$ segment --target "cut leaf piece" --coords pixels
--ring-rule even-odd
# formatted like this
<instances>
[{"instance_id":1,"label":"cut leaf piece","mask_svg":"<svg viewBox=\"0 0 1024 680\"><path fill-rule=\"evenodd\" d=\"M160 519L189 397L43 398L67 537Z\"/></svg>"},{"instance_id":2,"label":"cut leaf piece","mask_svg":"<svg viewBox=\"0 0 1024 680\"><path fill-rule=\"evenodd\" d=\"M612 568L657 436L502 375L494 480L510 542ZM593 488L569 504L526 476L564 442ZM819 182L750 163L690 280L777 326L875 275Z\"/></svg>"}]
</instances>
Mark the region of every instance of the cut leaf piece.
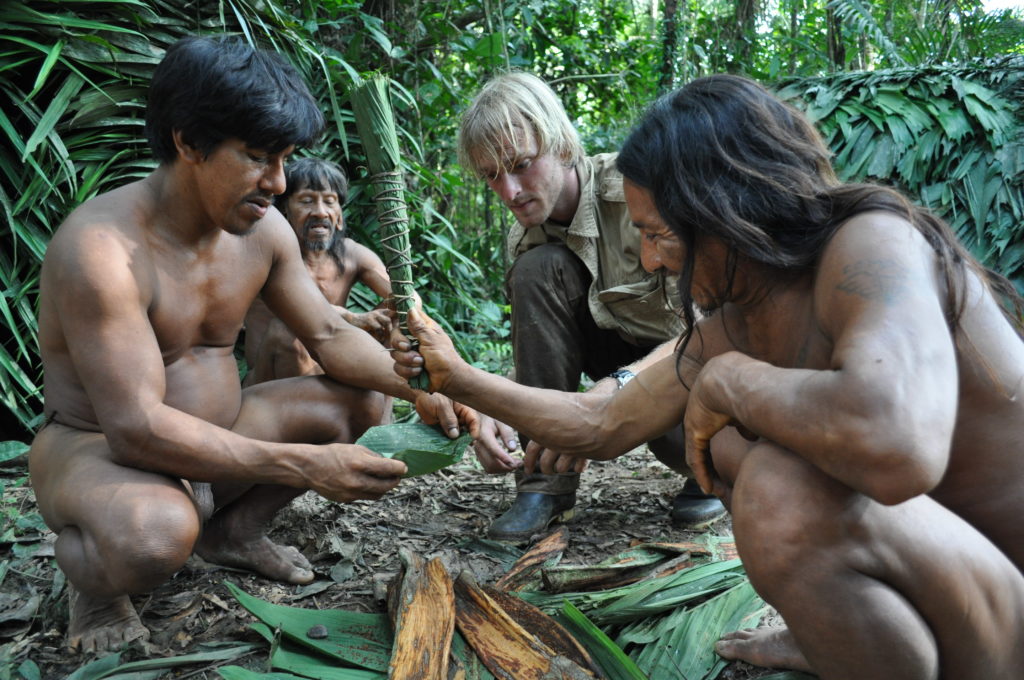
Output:
<instances>
[{"instance_id":1,"label":"cut leaf piece","mask_svg":"<svg viewBox=\"0 0 1024 680\"><path fill-rule=\"evenodd\" d=\"M472 440L472 436L467 432L454 439L450 439L434 427L421 423L396 423L371 427L355 442L383 456L403 461L409 467L405 477L412 477L434 472L458 462Z\"/></svg>"}]
</instances>

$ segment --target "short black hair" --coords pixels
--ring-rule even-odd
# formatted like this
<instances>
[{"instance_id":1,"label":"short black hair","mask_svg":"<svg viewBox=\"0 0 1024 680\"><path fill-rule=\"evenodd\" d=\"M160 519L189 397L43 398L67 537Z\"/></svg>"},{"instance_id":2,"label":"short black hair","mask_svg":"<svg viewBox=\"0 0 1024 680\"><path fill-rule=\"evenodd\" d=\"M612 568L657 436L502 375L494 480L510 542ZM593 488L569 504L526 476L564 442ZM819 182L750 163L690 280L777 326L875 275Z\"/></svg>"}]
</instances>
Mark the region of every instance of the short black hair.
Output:
<instances>
[{"instance_id":1,"label":"short black hair","mask_svg":"<svg viewBox=\"0 0 1024 680\"><path fill-rule=\"evenodd\" d=\"M173 162L177 156L172 134L179 129L184 140L206 156L227 138L241 139L246 145L275 154L291 145L306 146L318 139L324 127L323 115L297 70L275 53L254 48L240 38L232 36L192 36L181 39L169 48L154 73L148 95L145 130L151 150L159 162Z\"/></svg>"}]
</instances>

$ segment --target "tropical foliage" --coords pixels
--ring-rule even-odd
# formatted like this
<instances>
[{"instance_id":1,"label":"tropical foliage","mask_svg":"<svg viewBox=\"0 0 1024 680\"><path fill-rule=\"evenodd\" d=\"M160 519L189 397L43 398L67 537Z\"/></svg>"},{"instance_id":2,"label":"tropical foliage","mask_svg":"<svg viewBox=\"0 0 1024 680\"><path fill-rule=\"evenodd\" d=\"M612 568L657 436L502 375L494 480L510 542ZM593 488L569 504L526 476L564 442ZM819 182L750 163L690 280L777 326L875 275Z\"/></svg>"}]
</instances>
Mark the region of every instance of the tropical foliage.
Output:
<instances>
[{"instance_id":1,"label":"tropical foliage","mask_svg":"<svg viewBox=\"0 0 1024 680\"><path fill-rule=\"evenodd\" d=\"M1020 290L1024 288L1024 124L1019 104L1024 96L1024 59L1017 57L993 63L849 73L829 77L793 80L779 90L781 96L798 97L810 117L817 122L835 154L835 164L842 179L879 182L894 185L945 218L980 261L1014 280Z\"/></svg>"},{"instance_id":2,"label":"tropical foliage","mask_svg":"<svg viewBox=\"0 0 1024 680\"><path fill-rule=\"evenodd\" d=\"M1021 171L1020 62L1006 58L993 64L980 59L1024 53L1024 26L1019 12L984 12L980 0L926 0L912 4L869 0L468 0L399 2L395 0L30 0L0 4L0 241L0 314L7 332L0 338L0 399L13 417L9 433L24 438L40 422L41 370L35 317L39 266L52 230L82 201L146 174L154 167L143 142L141 118L148 79L165 48L183 34L233 31L282 53L298 67L320 101L331 125L321 145L304 151L342 162L355 182L347 217L357 239L373 243L377 224L368 196L364 154L346 96L363 74L376 70L389 75L406 172L417 287L429 308L455 331L464 352L490 369L501 369L509 358L502 281L506 263L501 236L507 213L480 184L458 170L453 149L459 111L490 73L507 68L531 69L554 84L592 151L614 149L643 105L661 92L695 76L720 71L742 72L770 84L785 79L786 92L803 98L828 135L844 175L894 182L942 212L988 263L1020 276Z\"/></svg>"}]
</instances>

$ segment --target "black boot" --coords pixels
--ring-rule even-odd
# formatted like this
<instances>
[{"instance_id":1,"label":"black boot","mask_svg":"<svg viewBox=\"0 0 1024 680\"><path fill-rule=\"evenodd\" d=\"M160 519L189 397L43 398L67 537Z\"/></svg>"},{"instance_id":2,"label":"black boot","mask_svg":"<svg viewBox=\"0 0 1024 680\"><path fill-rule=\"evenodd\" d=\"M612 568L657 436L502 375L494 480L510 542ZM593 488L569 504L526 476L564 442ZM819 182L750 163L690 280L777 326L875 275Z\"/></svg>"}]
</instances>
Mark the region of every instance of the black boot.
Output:
<instances>
[{"instance_id":1,"label":"black boot","mask_svg":"<svg viewBox=\"0 0 1024 680\"><path fill-rule=\"evenodd\" d=\"M704 494L694 479L687 479L681 492L673 498L670 516L673 526L684 529L696 530L703 529L726 514L726 509L720 500L714 495Z\"/></svg>"},{"instance_id":2,"label":"black boot","mask_svg":"<svg viewBox=\"0 0 1024 680\"><path fill-rule=\"evenodd\" d=\"M488 537L497 541L517 543L525 543L534 535L546 529L548 525L555 521L565 521L572 518L576 497L574 492L566 494L547 494L535 492L518 492L515 501L508 511L494 521L487 531Z\"/></svg>"}]
</instances>

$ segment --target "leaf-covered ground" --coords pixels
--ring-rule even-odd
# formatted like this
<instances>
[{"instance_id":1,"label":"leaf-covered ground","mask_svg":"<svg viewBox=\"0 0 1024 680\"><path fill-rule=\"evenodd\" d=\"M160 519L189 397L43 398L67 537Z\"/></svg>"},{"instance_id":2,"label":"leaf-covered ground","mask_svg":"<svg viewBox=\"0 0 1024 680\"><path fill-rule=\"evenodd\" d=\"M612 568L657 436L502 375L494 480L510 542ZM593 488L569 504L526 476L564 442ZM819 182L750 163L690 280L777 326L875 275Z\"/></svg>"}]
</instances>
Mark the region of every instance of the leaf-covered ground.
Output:
<instances>
[{"instance_id":1,"label":"leaf-covered ground","mask_svg":"<svg viewBox=\"0 0 1024 680\"><path fill-rule=\"evenodd\" d=\"M229 594L223 581L230 581L253 595L274 602L317 609L331 608L383 612L382 591L399 567L398 550L401 545L426 557L440 555L451 568L471 569L480 583L494 582L522 551L485 541L486 526L515 498L512 478L483 475L469 455L460 465L428 476L407 480L378 503L332 504L308 492L278 516L270 534L277 541L298 546L315 565L318 580L305 588L280 584L246 573L206 564L196 557L171 580L150 594L133 599L153 637L145 647L136 645L124 652L121 661L180 655L200 651L213 642L261 642L256 652L230 663L265 672L267 653L261 639L247 628L253 619ZM24 483L25 469L16 467L3 471L3 557L0 563L0 678L65 678L90 659L63 651L67 604L62 577L54 567L52 536L38 520L30 487ZM681 478L671 474L642 448L614 461L593 465L584 475L575 517L568 523L570 539L562 564L594 564L638 542L693 538L671 527L667 513L672 496L681 488ZM219 679L215 662L183 666L167 671L163 677ZM733 663L719 677L728 680L759 678L768 672ZM728 518L710 527L718 535L731 532Z\"/></svg>"}]
</instances>

